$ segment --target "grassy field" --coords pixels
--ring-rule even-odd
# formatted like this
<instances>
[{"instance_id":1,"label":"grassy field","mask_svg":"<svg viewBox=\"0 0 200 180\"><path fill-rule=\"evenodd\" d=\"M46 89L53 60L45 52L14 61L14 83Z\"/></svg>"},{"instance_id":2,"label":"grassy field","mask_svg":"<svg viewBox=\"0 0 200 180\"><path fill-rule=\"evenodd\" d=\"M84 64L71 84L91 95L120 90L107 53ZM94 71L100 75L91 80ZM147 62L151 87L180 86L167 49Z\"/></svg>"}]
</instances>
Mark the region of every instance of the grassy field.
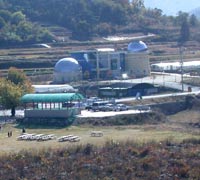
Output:
<instances>
[{"instance_id":1,"label":"grassy field","mask_svg":"<svg viewBox=\"0 0 200 180\"><path fill-rule=\"evenodd\" d=\"M194 138L200 139L200 133L199 128L194 128L193 126L189 126L189 123L198 123L199 121L200 113L197 111L184 111L174 115L167 118L169 119L166 123L151 125L142 125L120 126L102 126L94 127L89 125L81 126L71 126L67 128L55 129L43 129L39 128L35 129L26 129L26 133L47 134L53 134L57 137L70 134L77 135L81 137L81 141L76 143L64 142L58 142L57 139L42 142L34 141L17 141L17 137L21 134L21 129L17 128L16 124L5 124L1 129L0 134L1 154L8 153L13 153L18 152L22 150L30 150L36 151L49 148L54 149L64 147L68 147L72 146L76 144L85 144L90 143L98 146L102 146L108 141L112 140L117 141L125 141L129 140L131 141L135 141L139 143L143 143L151 141L155 141L158 142L167 139L171 141L175 141L179 142L185 139ZM99 130L104 133L104 137L91 137L90 134L92 130ZM12 137L7 136L8 131L12 131Z\"/></svg>"}]
</instances>

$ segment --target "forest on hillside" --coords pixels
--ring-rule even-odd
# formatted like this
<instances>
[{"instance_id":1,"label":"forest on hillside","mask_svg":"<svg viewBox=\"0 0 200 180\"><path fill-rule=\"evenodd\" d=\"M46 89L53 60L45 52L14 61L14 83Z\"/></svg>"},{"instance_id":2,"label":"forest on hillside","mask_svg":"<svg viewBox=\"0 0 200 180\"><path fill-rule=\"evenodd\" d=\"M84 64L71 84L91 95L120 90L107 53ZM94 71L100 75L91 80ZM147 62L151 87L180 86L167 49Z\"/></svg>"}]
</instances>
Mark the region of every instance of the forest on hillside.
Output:
<instances>
[{"instance_id":1,"label":"forest on hillside","mask_svg":"<svg viewBox=\"0 0 200 180\"><path fill-rule=\"evenodd\" d=\"M150 33L154 33L159 35L159 41L178 41L182 38L200 40L198 35L199 23L198 19L194 16L180 11L177 17L164 15L160 9L149 9L145 8L143 0L133 0L130 4L129 0L80 0L76 1L66 0L36 0L32 1L22 0L14 0L10 1L6 0L0 0L0 45L11 44L46 42L53 40L53 35L46 29L41 24L47 24L50 26L60 26L65 28L72 33L72 39L83 40L89 40L94 37L98 37L119 34L126 34L130 33L141 32L145 34ZM189 35L189 29L193 32Z\"/></svg>"}]
</instances>

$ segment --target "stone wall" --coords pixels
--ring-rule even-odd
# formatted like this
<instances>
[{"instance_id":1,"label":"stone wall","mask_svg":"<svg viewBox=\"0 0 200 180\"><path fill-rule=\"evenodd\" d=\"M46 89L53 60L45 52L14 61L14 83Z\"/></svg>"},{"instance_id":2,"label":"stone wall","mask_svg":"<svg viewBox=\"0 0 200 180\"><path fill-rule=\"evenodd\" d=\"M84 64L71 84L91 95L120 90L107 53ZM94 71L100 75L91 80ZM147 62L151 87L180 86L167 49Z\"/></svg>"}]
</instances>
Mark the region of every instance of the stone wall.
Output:
<instances>
[{"instance_id":1,"label":"stone wall","mask_svg":"<svg viewBox=\"0 0 200 180\"><path fill-rule=\"evenodd\" d=\"M33 117L38 118L36 117L45 118L63 118L72 117L77 114L80 114L79 109L61 109L55 110L57 109L47 110L49 109L44 110L32 109L27 109L29 110L25 110L24 115L25 118L35 118Z\"/></svg>"}]
</instances>

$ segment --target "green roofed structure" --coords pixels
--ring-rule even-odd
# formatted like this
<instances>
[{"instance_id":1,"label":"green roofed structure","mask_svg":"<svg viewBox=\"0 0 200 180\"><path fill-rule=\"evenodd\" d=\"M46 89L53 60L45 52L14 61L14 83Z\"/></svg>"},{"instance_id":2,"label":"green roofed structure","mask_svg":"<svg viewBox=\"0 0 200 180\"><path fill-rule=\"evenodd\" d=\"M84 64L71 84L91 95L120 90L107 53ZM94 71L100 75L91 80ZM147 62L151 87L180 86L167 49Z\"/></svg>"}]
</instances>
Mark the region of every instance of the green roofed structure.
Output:
<instances>
[{"instance_id":1,"label":"green roofed structure","mask_svg":"<svg viewBox=\"0 0 200 180\"><path fill-rule=\"evenodd\" d=\"M50 94L27 94L22 97L21 100L25 107L25 111L24 114L25 118L32 118L36 117L43 118L68 118L80 113L80 107L79 105L80 101L84 99L84 98L81 94L77 93L54 93Z\"/></svg>"},{"instance_id":2,"label":"green roofed structure","mask_svg":"<svg viewBox=\"0 0 200 180\"><path fill-rule=\"evenodd\" d=\"M84 99L84 98L81 94L77 93L54 93L50 94L27 94L22 97L21 100L24 103L28 103L35 102L37 103L42 102L47 103L54 102L56 102L54 103L59 102L76 101Z\"/></svg>"}]
</instances>

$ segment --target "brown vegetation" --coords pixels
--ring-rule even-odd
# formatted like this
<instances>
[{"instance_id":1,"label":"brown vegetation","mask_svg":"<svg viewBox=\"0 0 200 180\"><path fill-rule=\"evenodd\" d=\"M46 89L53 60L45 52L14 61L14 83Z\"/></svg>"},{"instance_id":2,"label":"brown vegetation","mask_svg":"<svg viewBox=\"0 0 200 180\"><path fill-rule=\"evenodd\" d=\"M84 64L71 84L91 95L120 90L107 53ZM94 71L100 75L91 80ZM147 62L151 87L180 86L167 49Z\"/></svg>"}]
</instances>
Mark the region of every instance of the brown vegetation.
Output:
<instances>
[{"instance_id":1,"label":"brown vegetation","mask_svg":"<svg viewBox=\"0 0 200 180\"><path fill-rule=\"evenodd\" d=\"M138 125L151 124L155 124L162 123L166 121L166 117L162 114L158 112L150 112L152 113L148 113L130 114L122 115L105 117L103 118L93 118L95 117L87 118L78 118L74 121L74 125L77 125L90 124L94 126L110 126L129 125Z\"/></svg>"},{"instance_id":2,"label":"brown vegetation","mask_svg":"<svg viewBox=\"0 0 200 180\"><path fill-rule=\"evenodd\" d=\"M177 179L200 179L200 163L199 159L200 147L200 140L191 139L177 144L168 140L158 143L152 142L141 145L133 142L120 143L112 141L107 142L104 147L98 148L90 144L77 146L72 148L55 150L50 149L36 153L37 152L21 152L17 154L11 154L0 158L0 179L39 179L47 180L52 179L77 179L86 180L102 179L106 180L117 179L121 180L132 179L146 179L150 180L161 179L166 180Z\"/></svg>"}]
</instances>

